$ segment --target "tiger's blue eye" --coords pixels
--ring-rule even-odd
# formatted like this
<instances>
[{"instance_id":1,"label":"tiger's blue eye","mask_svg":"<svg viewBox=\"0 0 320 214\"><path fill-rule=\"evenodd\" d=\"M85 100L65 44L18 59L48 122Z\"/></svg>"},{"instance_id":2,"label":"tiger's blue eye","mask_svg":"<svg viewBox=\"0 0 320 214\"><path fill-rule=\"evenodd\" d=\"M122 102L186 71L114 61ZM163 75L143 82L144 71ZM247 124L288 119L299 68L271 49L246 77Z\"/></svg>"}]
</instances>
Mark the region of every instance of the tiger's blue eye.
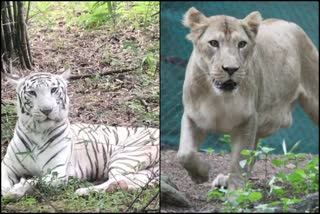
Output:
<instances>
[{"instance_id":1,"label":"tiger's blue eye","mask_svg":"<svg viewBox=\"0 0 320 214\"><path fill-rule=\"evenodd\" d=\"M51 89L51 93L55 93L58 89L59 88L55 87Z\"/></svg>"},{"instance_id":2,"label":"tiger's blue eye","mask_svg":"<svg viewBox=\"0 0 320 214\"><path fill-rule=\"evenodd\" d=\"M31 90L27 92L29 95L36 96L36 92Z\"/></svg>"}]
</instances>

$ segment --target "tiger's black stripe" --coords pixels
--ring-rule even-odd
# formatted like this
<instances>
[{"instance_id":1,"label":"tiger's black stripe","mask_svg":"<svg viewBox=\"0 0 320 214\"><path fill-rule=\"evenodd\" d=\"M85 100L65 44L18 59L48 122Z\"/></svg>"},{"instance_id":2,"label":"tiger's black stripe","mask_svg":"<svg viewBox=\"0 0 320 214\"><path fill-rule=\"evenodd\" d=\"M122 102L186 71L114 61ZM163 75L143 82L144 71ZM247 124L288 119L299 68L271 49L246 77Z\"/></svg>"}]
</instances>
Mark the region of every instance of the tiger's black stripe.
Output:
<instances>
[{"instance_id":1,"label":"tiger's black stripe","mask_svg":"<svg viewBox=\"0 0 320 214\"><path fill-rule=\"evenodd\" d=\"M66 146L65 146L62 148L57 152L48 159L50 160L47 160L47 161L42 167L43 170L47 164L51 162L49 161L51 161L62 151L68 147Z\"/></svg>"}]
</instances>

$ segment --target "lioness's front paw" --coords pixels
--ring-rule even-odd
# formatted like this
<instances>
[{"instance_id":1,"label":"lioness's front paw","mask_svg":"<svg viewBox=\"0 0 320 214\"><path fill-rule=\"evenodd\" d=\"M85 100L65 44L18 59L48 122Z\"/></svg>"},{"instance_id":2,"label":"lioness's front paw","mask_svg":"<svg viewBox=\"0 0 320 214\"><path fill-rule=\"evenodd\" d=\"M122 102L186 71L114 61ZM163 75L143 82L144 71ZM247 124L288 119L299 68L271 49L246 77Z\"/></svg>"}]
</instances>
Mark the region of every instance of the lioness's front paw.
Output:
<instances>
[{"instance_id":1,"label":"lioness's front paw","mask_svg":"<svg viewBox=\"0 0 320 214\"><path fill-rule=\"evenodd\" d=\"M179 161L188 172L189 175L194 182L198 184L208 181L209 177L210 164L206 162L200 160L197 154L195 153L188 154L186 155L182 155L178 153L178 155Z\"/></svg>"},{"instance_id":2,"label":"lioness's front paw","mask_svg":"<svg viewBox=\"0 0 320 214\"><path fill-rule=\"evenodd\" d=\"M226 176L220 173L213 181L212 184L212 188L228 187L228 185L229 175Z\"/></svg>"},{"instance_id":3,"label":"lioness's front paw","mask_svg":"<svg viewBox=\"0 0 320 214\"><path fill-rule=\"evenodd\" d=\"M195 171L189 171L189 174L193 182L197 183L195 184L200 184L205 182L209 180L209 175L210 165L207 163L202 163L200 168Z\"/></svg>"}]
</instances>

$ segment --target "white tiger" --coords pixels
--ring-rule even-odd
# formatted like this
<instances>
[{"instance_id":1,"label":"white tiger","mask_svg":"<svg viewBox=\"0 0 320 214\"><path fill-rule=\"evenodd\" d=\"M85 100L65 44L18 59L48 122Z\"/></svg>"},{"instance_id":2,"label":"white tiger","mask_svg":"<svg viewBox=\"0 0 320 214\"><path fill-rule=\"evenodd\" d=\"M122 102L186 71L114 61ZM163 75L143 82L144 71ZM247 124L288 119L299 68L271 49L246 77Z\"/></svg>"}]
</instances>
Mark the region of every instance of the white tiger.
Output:
<instances>
[{"instance_id":1,"label":"white tiger","mask_svg":"<svg viewBox=\"0 0 320 214\"><path fill-rule=\"evenodd\" d=\"M81 124L70 124L68 117L69 103L67 92L67 80L71 74L69 70L60 75L45 73L34 73L17 81L9 78L10 82L16 86L18 120L14 132L13 138L1 163L1 194L5 196L12 196L16 199L33 192L36 179L29 179L33 176L43 176L46 182L53 182L54 174L59 178L54 180L54 184L62 184L70 176L89 181L99 181L104 183L93 187L77 189L76 194L85 195L92 191L112 191L117 187L126 190L136 189L147 185L154 185L158 183L159 171L159 129L151 128L136 128Z\"/></svg>"}]
</instances>

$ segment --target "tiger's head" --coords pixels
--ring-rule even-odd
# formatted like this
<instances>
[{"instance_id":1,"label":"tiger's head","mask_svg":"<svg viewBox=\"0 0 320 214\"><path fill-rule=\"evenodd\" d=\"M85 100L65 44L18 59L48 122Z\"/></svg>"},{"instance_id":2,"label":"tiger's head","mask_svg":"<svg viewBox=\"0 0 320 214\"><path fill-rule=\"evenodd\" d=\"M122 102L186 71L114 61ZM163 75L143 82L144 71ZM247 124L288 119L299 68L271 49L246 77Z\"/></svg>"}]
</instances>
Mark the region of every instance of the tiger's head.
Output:
<instances>
[{"instance_id":1,"label":"tiger's head","mask_svg":"<svg viewBox=\"0 0 320 214\"><path fill-rule=\"evenodd\" d=\"M67 80L70 75L70 71L68 70L63 73L64 74L58 75L47 73L33 73L25 77L16 80L9 78L10 83L16 86L17 102L17 111L19 119L23 123L27 126L32 125L34 128L39 127L48 128L61 121L68 117L69 99L67 95Z\"/></svg>"}]
</instances>

